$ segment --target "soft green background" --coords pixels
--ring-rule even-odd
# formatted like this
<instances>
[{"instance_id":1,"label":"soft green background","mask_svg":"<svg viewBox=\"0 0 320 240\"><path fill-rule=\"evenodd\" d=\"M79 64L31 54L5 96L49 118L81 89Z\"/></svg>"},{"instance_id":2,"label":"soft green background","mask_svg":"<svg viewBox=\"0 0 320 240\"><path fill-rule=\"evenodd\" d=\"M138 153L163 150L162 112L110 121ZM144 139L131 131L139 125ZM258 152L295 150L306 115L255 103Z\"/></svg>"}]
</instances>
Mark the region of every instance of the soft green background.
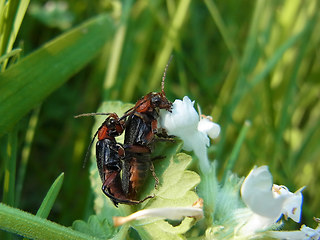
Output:
<instances>
[{"instance_id":1,"label":"soft green background","mask_svg":"<svg viewBox=\"0 0 320 240\"><path fill-rule=\"evenodd\" d=\"M4 202L35 214L51 184L60 173L64 171L64 180L61 191L48 218L69 227L75 219L87 219L93 212L93 197L90 189L88 168L81 168L84 156L91 138L93 119L74 119L73 116L85 112L95 112L103 101L116 100L132 103L150 91L159 91L163 70L171 54L173 58L166 77L165 90L170 101L187 95L201 106L202 113L212 116L214 121L220 124L222 131L219 139L213 143L209 149L210 160L217 159L219 176L223 177L226 167L241 176L246 175L254 165L268 165L276 183L286 185L292 192L305 185L302 222L312 227L316 225L311 217L320 217L319 202L320 115L319 14L319 4L317 0L301 1L297 0L243 1L232 0L220 1L207 0L153 1L140 0L114 1L109 0L49 1L31 0L12 51L6 51L14 40L9 40L11 25L1 23L3 36L1 40L0 109L1 118L0 123L1 144L0 197ZM234 146L246 119L252 123L239 150ZM21 14L15 15L15 5L27 5L29 1L11 1L12 15L22 19ZM90 21L66 35L60 35L86 21ZM5 61L11 55L10 62Z\"/></svg>"}]
</instances>

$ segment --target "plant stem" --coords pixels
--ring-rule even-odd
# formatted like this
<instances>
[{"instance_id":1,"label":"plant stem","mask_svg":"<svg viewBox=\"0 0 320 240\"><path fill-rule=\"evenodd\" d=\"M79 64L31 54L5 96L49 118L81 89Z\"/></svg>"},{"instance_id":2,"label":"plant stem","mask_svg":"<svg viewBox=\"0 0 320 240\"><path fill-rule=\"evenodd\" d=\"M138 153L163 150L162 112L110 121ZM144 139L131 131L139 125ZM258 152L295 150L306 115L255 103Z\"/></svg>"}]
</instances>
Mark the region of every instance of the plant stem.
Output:
<instances>
[{"instance_id":1,"label":"plant stem","mask_svg":"<svg viewBox=\"0 0 320 240\"><path fill-rule=\"evenodd\" d=\"M50 221L15 208L10 207L4 204L0 203L0 229L21 235L28 238L35 239L40 239L44 240L48 239L71 240L91 240L98 239L82 233L78 232L66 227Z\"/></svg>"}]
</instances>

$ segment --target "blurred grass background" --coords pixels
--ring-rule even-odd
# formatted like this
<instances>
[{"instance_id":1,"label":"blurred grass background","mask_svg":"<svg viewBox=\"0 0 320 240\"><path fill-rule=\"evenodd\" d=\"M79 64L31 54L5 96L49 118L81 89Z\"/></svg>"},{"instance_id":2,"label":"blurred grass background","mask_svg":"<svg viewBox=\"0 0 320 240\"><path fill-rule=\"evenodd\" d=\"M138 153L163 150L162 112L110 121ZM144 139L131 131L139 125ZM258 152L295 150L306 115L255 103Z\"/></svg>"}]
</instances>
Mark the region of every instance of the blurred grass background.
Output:
<instances>
[{"instance_id":1,"label":"blurred grass background","mask_svg":"<svg viewBox=\"0 0 320 240\"><path fill-rule=\"evenodd\" d=\"M65 172L63 187L48 219L70 226L75 219L85 219L93 213L91 193L89 189L88 168L82 169L82 163L91 137L92 119L73 119L74 115L86 112L95 112L102 101L119 100L132 103L150 91L159 91L162 73L171 53L174 57L167 74L165 90L170 101L187 95L201 106L202 113L213 116L213 120L221 125L222 131L219 141L209 148L210 158L219 160L219 175L222 177L244 122L249 119L251 125L239 152L230 167L240 176L246 175L254 165L268 165L276 183L286 185L292 192L305 185L302 223L315 227L312 217L319 217L320 149L320 84L319 45L320 37L319 4L317 0L301 1L297 0L243 1L228 0L224 1L158 0L149 1L143 0L132 1L100 0L56 1L31 0L14 47L23 49L18 58L22 58L65 31L100 13L109 13L116 26L115 33L96 58L16 124L16 139L11 140L16 147L17 193L13 202L16 207L35 213L52 182L61 172ZM5 168L4 154L1 154L0 186L4 185ZM7 135L0 140L6 141Z\"/></svg>"}]
</instances>

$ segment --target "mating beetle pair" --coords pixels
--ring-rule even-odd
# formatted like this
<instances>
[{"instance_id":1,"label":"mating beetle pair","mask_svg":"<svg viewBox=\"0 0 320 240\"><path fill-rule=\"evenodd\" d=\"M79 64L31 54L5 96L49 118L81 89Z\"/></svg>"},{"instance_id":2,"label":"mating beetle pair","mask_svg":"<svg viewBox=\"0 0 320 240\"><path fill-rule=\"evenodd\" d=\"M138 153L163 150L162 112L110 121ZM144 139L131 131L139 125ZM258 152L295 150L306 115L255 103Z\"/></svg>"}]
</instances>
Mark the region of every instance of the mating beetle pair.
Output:
<instances>
[{"instance_id":1,"label":"mating beetle pair","mask_svg":"<svg viewBox=\"0 0 320 240\"><path fill-rule=\"evenodd\" d=\"M154 171L151 156L155 136L159 134L163 137L163 133L158 133L158 127L159 109L164 109L171 112L172 103L166 98L164 90L164 83L165 75L168 67L167 63L162 80L162 89L160 93L151 92L136 102L135 106L128 110L120 119L116 113L95 113L83 114L76 116L109 115L94 135L89 147L90 148L96 136L98 136L98 141L96 145L96 157L99 174L103 184L102 189L103 193L110 198L116 207L119 203L132 205L138 204L154 196L148 196L142 200L137 200L137 194L141 186L146 181L147 173L150 169L157 185L158 181ZM119 136L125 131L124 145L119 143L114 138Z\"/></svg>"}]
</instances>

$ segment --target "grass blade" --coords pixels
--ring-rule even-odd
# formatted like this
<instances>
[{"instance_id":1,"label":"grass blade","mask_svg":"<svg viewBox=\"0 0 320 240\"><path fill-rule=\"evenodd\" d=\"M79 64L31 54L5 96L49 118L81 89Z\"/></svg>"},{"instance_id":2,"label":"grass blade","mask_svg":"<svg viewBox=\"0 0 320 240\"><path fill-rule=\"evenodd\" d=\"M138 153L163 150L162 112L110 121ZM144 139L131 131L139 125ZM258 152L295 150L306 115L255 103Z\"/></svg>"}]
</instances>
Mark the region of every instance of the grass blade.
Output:
<instances>
[{"instance_id":1,"label":"grass blade","mask_svg":"<svg viewBox=\"0 0 320 240\"><path fill-rule=\"evenodd\" d=\"M38 106L33 112L29 120L28 127L26 133L24 144L23 148L22 149L21 158L18 175L17 181L16 192L16 202L15 206L19 206L20 199L24 181L29 158L31 150L31 146L34 138L35 131L37 124L40 110L40 106Z\"/></svg>"},{"instance_id":2,"label":"grass blade","mask_svg":"<svg viewBox=\"0 0 320 240\"><path fill-rule=\"evenodd\" d=\"M0 120L0 136L10 129L15 123L37 104L66 81L74 74L87 64L101 49L108 39L113 29L113 25L108 15L100 15L55 39L23 59L19 62L0 75L0 87L1 91L0 102L1 102L0 111L1 116L3 116Z\"/></svg>"},{"instance_id":3,"label":"grass blade","mask_svg":"<svg viewBox=\"0 0 320 240\"><path fill-rule=\"evenodd\" d=\"M9 205L14 206L15 196L14 197L15 189L15 185L16 165L17 143L17 130L14 130L14 131L8 134L6 150L4 179L3 198L3 202Z\"/></svg>"},{"instance_id":4,"label":"grass blade","mask_svg":"<svg viewBox=\"0 0 320 240\"><path fill-rule=\"evenodd\" d=\"M245 122L240 132L239 136L231 153L230 159L229 159L225 168L224 169L223 177L221 182L224 183L226 179L228 172L233 170L233 168L235 165L238 158L239 154L242 144L245 139L246 135L251 124L250 121L245 121Z\"/></svg>"},{"instance_id":5,"label":"grass blade","mask_svg":"<svg viewBox=\"0 0 320 240\"><path fill-rule=\"evenodd\" d=\"M47 218L50 212L58 194L61 188L63 181L64 177L64 173L61 173L58 177L54 182L50 188L41 205L38 211L37 212L36 216L42 217L43 218Z\"/></svg>"},{"instance_id":6,"label":"grass blade","mask_svg":"<svg viewBox=\"0 0 320 240\"><path fill-rule=\"evenodd\" d=\"M12 49L14 43L18 34L20 27L30 2L30 0L22 0L20 1L10 1L10 3L12 2L16 2L15 7L11 13L12 17L12 24L11 29L7 30L10 31L10 35L6 39L4 38L3 40L7 40L3 42L3 44L7 44L2 46L7 48L2 50L6 52L4 53L9 53ZM2 66L2 71L4 71L7 65L8 61L8 59L7 58Z\"/></svg>"},{"instance_id":7,"label":"grass blade","mask_svg":"<svg viewBox=\"0 0 320 240\"><path fill-rule=\"evenodd\" d=\"M230 38L230 34L228 30L216 5L213 0L206 0L204 1L209 11L211 16L216 24L224 40L226 45L230 52L232 56L237 63L239 62L239 56L235 43L231 37Z\"/></svg>"},{"instance_id":8,"label":"grass blade","mask_svg":"<svg viewBox=\"0 0 320 240\"><path fill-rule=\"evenodd\" d=\"M128 22L128 18L132 4L132 1L127 1L125 2L124 3L124 7L122 13L121 23L117 30L117 31L113 40L111 52L110 56L108 69L107 69L105 78L104 83L104 95L105 99L107 99L110 92L109 91L114 85L115 84L121 56L124 42L125 40L127 29Z\"/></svg>"},{"instance_id":9,"label":"grass blade","mask_svg":"<svg viewBox=\"0 0 320 240\"><path fill-rule=\"evenodd\" d=\"M180 0L174 17L168 31L168 35L164 39L164 43L163 47L159 53L156 60L155 64L153 67L153 74L149 81L148 91L155 91L156 89L160 89L160 84L161 78L164 68L168 61L173 49L174 45L178 41L179 37L179 32L184 22L188 12L191 1L189 0Z\"/></svg>"}]
</instances>

